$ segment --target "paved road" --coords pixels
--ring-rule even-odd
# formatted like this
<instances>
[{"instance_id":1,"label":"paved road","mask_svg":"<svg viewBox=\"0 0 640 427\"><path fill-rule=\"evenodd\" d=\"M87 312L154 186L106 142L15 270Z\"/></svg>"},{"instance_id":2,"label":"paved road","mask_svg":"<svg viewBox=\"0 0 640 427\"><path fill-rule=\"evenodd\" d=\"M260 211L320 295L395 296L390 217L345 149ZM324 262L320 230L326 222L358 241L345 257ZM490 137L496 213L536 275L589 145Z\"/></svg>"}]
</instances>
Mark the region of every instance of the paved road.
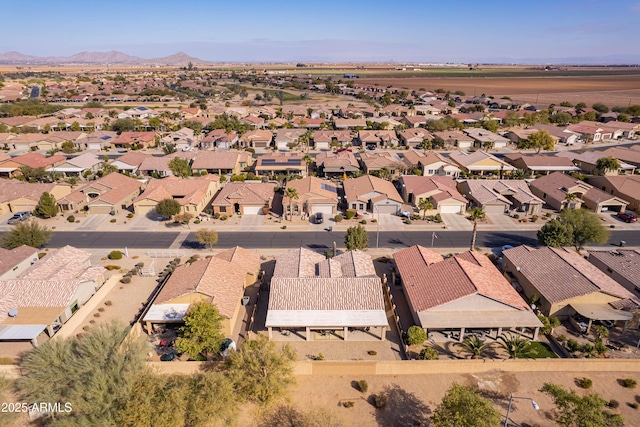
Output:
<instances>
[{"instance_id":1,"label":"paved road","mask_svg":"<svg viewBox=\"0 0 640 427\"><path fill-rule=\"evenodd\" d=\"M323 231L313 232L297 232L276 231L272 232L219 232L219 241L216 247L223 248L238 246L249 248L292 248L301 246L319 250L331 248L334 240L340 248L344 245L344 233ZM178 236L179 232L54 232L53 237L47 247L60 247L68 244L81 248L169 248ZM536 231L478 231L477 246L490 248L520 244L537 245ZM420 244L427 247L431 247L432 231L409 231L387 232L381 231L379 235L379 247L399 249L416 244ZM433 240L435 248L467 248L470 242L471 233L467 231L436 231L437 238ZM640 246L640 231L613 231L609 244L616 245L622 240L626 241L627 246ZM182 245L183 248L200 248L193 233L189 233ZM369 247L376 248L376 232L369 232Z\"/></svg>"}]
</instances>

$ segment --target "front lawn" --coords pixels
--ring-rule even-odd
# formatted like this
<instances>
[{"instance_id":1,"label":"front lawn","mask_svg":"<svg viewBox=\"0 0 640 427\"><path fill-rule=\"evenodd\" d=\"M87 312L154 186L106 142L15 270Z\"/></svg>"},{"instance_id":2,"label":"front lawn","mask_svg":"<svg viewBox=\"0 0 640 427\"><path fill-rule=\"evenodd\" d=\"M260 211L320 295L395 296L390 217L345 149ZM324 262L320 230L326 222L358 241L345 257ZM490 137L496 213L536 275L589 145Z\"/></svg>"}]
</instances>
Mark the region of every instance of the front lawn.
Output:
<instances>
[{"instance_id":1,"label":"front lawn","mask_svg":"<svg viewBox=\"0 0 640 427\"><path fill-rule=\"evenodd\" d=\"M549 346L545 343L537 342L531 342L527 353L527 357L532 358L558 358L558 355L553 352Z\"/></svg>"}]
</instances>

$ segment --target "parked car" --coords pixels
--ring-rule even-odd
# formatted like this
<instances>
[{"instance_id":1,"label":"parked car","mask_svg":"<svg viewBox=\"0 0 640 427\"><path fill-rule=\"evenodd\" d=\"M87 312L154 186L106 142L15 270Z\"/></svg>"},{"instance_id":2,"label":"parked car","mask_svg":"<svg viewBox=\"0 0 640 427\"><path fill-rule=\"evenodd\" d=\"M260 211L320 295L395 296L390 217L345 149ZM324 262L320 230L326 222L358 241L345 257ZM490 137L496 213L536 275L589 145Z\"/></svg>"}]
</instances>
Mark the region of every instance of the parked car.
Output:
<instances>
[{"instance_id":1,"label":"parked car","mask_svg":"<svg viewBox=\"0 0 640 427\"><path fill-rule=\"evenodd\" d=\"M318 224L322 224L324 221L324 216L322 212L319 212L315 214L315 223Z\"/></svg>"},{"instance_id":2,"label":"parked car","mask_svg":"<svg viewBox=\"0 0 640 427\"><path fill-rule=\"evenodd\" d=\"M6 222L9 224L13 224L19 222L25 221L27 219L31 217L31 212L17 212Z\"/></svg>"},{"instance_id":3,"label":"parked car","mask_svg":"<svg viewBox=\"0 0 640 427\"><path fill-rule=\"evenodd\" d=\"M630 212L620 212L616 215L625 222L630 223L637 222L637 218L636 215Z\"/></svg>"}]
</instances>

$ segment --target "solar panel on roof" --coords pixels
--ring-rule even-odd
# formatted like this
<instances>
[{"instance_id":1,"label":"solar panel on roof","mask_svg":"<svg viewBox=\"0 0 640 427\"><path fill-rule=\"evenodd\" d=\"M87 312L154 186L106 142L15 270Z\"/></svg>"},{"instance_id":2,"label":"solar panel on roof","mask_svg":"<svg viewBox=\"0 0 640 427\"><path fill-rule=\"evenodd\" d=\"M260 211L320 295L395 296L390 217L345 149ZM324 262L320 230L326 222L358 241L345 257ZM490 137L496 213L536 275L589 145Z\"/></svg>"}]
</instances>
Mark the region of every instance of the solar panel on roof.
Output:
<instances>
[{"instance_id":1,"label":"solar panel on roof","mask_svg":"<svg viewBox=\"0 0 640 427\"><path fill-rule=\"evenodd\" d=\"M335 186L329 185L325 183L321 183L321 188L324 190L331 191L329 192L337 193L337 189Z\"/></svg>"},{"instance_id":2,"label":"solar panel on roof","mask_svg":"<svg viewBox=\"0 0 640 427\"><path fill-rule=\"evenodd\" d=\"M141 111L145 111L149 110L149 108L142 106L138 107L138 110Z\"/></svg>"},{"instance_id":3,"label":"solar panel on roof","mask_svg":"<svg viewBox=\"0 0 640 427\"><path fill-rule=\"evenodd\" d=\"M106 140L111 139L111 137L107 135L105 135L99 138L102 140Z\"/></svg>"}]
</instances>

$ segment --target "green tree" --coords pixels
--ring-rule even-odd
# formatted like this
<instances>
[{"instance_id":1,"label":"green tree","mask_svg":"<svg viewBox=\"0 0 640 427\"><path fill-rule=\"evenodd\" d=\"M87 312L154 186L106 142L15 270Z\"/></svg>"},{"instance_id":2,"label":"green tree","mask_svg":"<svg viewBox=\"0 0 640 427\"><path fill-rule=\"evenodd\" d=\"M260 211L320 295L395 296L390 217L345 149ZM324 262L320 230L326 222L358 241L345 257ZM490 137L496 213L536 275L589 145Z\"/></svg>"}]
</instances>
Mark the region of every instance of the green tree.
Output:
<instances>
[{"instance_id":1,"label":"green tree","mask_svg":"<svg viewBox=\"0 0 640 427\"><path fill-rule=\"evenodd\" d=\"M505 350L510 357L514 359L519 358L526 357L529 351L531 346L531 341L519 335L514 335L510 334L508 335L501 335L498 339L498 345Z\"/></svg>"},{"instance_id":2,"label":"green tree","mask_svg":"<svg viewBox=\"0 0 640 427\"><path fill-rule=\"evenodd\" d=\"M0 246L6 249L13 249L23 245L27 245L35 248L39 248L46 244L51 238L51 231L47 226L41 225L36 221L33 219L15 224L11 229L0 236Z\"/></svg>"},{"instance_id":3,"label":"green tree","mask_svg":"<svg viewBox=\"0 0 640 427\"><path fill-rule=\"evenodd\" d=\"M427 347L423 349L422 349L419 354L417 358L419 360L438 360L439 358L439 354L437 350L435 348L431 347Z\"/></svg>"},{"instance_id":4,"label":"green tree","mask_svg":"<svg viewBox=\"0 0 640 427\"><path fill-rule=\"evenodd\" d=\"M433 145L432 141L426 138L425 138L421 141L420 146L420 148L422 148L424 153L426 154L427 151L432 149Z\"/></svg>"},{"instance_id":5,"label":"green tree","mask_svg":"<svg viewBox=\"0 0 640 427\"><path fill-rule=\"evenodd\" d=\"M620 162L616 158L612 157L603 157L597 160L596 165L597 169L602 172L603 175L606 175L607 172L613 172L618 171L621 167Z\"/></svg>"},{"instance_id":6,"label":"green tree","mask_svg":"<svg viewBox=\"0 0 640 427\"><path fill-rule=\"evenodd\" d=\"M605 104L601 103L594 103L592 106L592 108L602 114L604 113L608 113L609 111L609 109Z\"/></svg>"},{"instance_id":7,"label":"green tree","mask_svg":"<svg viewBox=\"0 0 640 427\"><path fill-rule=\"evenodd\" d=\"M184 318L184 326L180 328L179 336L175 343L175 347L178 351L187 354L191 359L206 358L210 355L217 354L224 339L223 328L222 324L224 317L220 315L215 305L205 301L195 303L191 304L187 313Z\"/></svg>"},{"instance_id":8,"label":"green tree","mask_svg":"<svg viewBox=\"0 0 640 427\"><path fill-rule=\"evenodd\" d=\"M126 118L122 119L118 119L111 123L111 130L119 133L126 132L134 131L135 127L135 122L130 118Z\"/></svg>"},{"instance_id":9,"label":"green tree","mask_svg":"<svg viewBox=\"0 0 640 427\"><path fill-rule=\"evenodd\" d=\"M593 212L582 209L564 209L559 216L559 221L571 227L572 233L572 243L576 250L582 250L585 244L590 243L601 244L606 243L610 235L610 230L603 226L598 216Z\"/></svg>"},{"instance_id":10,"label":"green tree","mask_svg":"<svg viewBox=\"0 0 640 427\"><path fill-rule=\"evenodd\" d=\"M61 149L63 153L67 154L71 154L75 152L76 151L75 146L72 141L66 141L61 144Z\"/></svg>"},{"instance_id":11,"label":"green tree","mask_svg":"<svg viewBox=\"0 0 640 427\"><path fill-rule=\"evenodd\" d=\"M484 148L487 153L494 145L494 142L492 141L485 141L483 142L482 143L482 148Z\"/></svg>"},{"instance_id":12,"label":"green tree","mask_svg":"<svg viewBox=\"0 0 640 427\"><path fill-rule=\"evenodd\" d=\"M498 131L499 127L499 124L497 120L488 119L483 121L482 126L484 129L494 133Z\"/></svg>"},{"instance_id":13,"label":"green tree","mask_svg":"<svg viewBox=\"0 0 640 427\"><path fill-rule=\"evenodd\" d=\"M418 326L414 325L407 330L406 336L406 340L408 345L422 345L426 341L427 337L426 331L422 328Z\"/></svg>"},{"instance_id":14,"label":"green tree","mask_svg":"<svg viewBox=\"0 0 640 427\"><path fill-rule=\"evenodd\" d=\"M293 371L293 363L295 359L295 351L287 344L280 346L263 336L259 336L258 338L246 341L239 350L231 353L225 361L225 371L233 383L236 390L240 397L260 403L267 404L282 396L286 392L288 387L295 382Z\"/></svg>"},{"instance_id":15,"label":"green tree","mask_svg":"<svg viewBox=\"0 0 640 427\"><path fill-rule=\"evenodd\" d=\"M167 198L162 200L157 204L155 209L157 214L164 217L170 218L180 213L181 209L181 205L175 200L171 198Z\"/></svg>"},{"instance_id":16,"label":"green tree","mask_svg":"<svg viewBox=\"0 0 640 427\"><path fill-rule=\"evenodd\" d=\"M168 164L169 167L174 175L181 178L185 178L192 175L192 171L190 167L189 160L177 157L174 157Z\"/></svg>"},{"instance_id":17,"label":"green tree","mask_svg":"<svg viewBox=\"0 0 640 427\"><path fill-rule=\"evenodd\" d=\"M40 198L37 206L35 211L39 215L45 218L51 218L56 216L58 212L58 206L56 200L54 196L47 192L43 192Z\"/></svg>"},{"instance_id":18,"label":"green tree","mask_svg":"<svg viewBox=\"0 0 640 427\"><path fill-rule=\"evenodd\" d=\"M184 121L183 126L193 130L194 131L194 135L198 135L202 132L203 126L201 122L194 120L190 120L192 121Z\"/></svg>"},{"instance_id":19,"label":"green tree","mask_svg":"<svg viewBox=\"0 0 640 427\"><path fill-rule=\"evenodd\" d=\"M68 402L73 406L70 412L56 414L56 425L84 426L91 425L117 425L115 421L117 412L127 401L137 372L143 369L146 343L138 339L132 339L129 335L129 328L116 323L96 325L81 338L53 339L34 349L25 356L20 365L22 376L16 381L23 401L37 402Z\"/></svg>"},{"instance_id":20,"label":"green tree","mask_svg":"<svg viewBox=\"0 0 640 427\"><path fill-rule=\"evenodd\" d=\"M430 199L426 198L420 200L418 204L418 208L423 212L423 218L421 219L425 220L426 218L426 212L433 209L433 204Z\"/></svg>"},{"instance_id":21,"label":"green tree","mask_svg":"<svg viewBox=\"0 0 640 427\"><path fill-rule=\"evenodd\" d=\"M551 134L545 130L541 130L531 134L528 139L528 143L530 147L537 149L537 154L543 149L548 151L553 149L555 146L555 141Z\"/></svg>"},{"instance_id":22,"label":"green tree","mask_svg":"<svg viewBox=\"0 0 640 427\"><path fill-rule=\"evenodd\" d=\"M475 207L468 210L469 218L473 223L472 238L470 248L472 250L476 249L475 248L477 233L477 222L484 219L486 215L483 209L479 207Z\"/></svg>"},{"instance_id":23,"label":"green tree","mask_svg":"<svg viewBox=\"0 0 640 427\"><path fill-rule=\"evenodd\" d=\"M537 316L543 325L541 331L544 335L548 335L552 334L555 328L561 325L560 320L556 317L547 317L541 314Z\"/></svg>"},{"instance_id":24,"label":"green tree","mask_svg":"<svg viewBox=\"0 0 640 427\"><path fill-rule=\"evenodd\" d=\"M196 240L199 243L207 246L207 248L211 249L213 245L217 244L218 240L218 234L215 230L211 229L201 229L196 232L195 236Z\"/></svg>"},{"instance_id":25,"label":"green tree","mask_svg":"<svg viewBox=\"0 0 640 427\"><path fill-rule=\"evenodd\" d=\"M27 166L20 166L20 172L22 176L26 181L33 182L40 182L44 180L47 175L47 173L43 167L34 168Z\"/></svg>"},{"instance_id":26,"label":"green tree","mask_svg":"<svg viewBox=\"0 0 640 427\"><path fill-rule=\"evenodd\" d=\"M481 396L479 392L476 388L464 386L454 383L445 395L442 401L436 408L432 417L433 427L497 427L500 422L500 413L494 409L491 402Z\"/></svg>"},{"instance_id":27,"label":"green tree","mask_svg":"<svg viewBox=\"0 0 640 427\"><path fill-rule=\"evenodd\" d=\"M70 131L74 131L75 132L80 131L80 124L76 121L74 121L71 125L69 129Z\"/></svg>"},{"instance_id":28,"label":"green tree","mask_svg":"<svg viewBox=\"0 0 640 427\"><path fill-rule=\"evenodd\" d=\"M360 225L348 227L345 237L345 243L347 250L365 250L368 246L368 236L365 228Z\"/></svg>"},{"instance_id":29,"label":"green tree","mask_svg":"<svg viewBox=\"0 0 640 427\"><path fill-rule=\"evenodd\" d=\"M545 224L537 233L538 240L543 246L560 247L571 245L573 240L573 230L572 226L557 219L553 219Z\"/></svg>"},{"instance_id":30,"label":"green tree","mask_svg":"<svg viewBox=\"0 0 640 427\"><path fill-rule=\"evenodd\" d=\"M299 199L298 190L292 187L288 187L284 192L284 197L288 199L289 220L292 221L293 219L293 201Z\"/></svg>"},{"instance_id":31,"label":"green tree","mask_svg":"<svg viewBox=\"0 0 640 427\"><path fill-rule=\"evenodd\" d=\"M624 427L624 420L621 415L612 413L605 410L607 403L599 394L594 393L583 396L578 395L574 390L569 391L559 385L551 383L545 383L540 391L550 396L556 407L557 416L555 418L555 423L564 427Z\"/></svg>"},{"instance_id":32,"label":"green tree","mask_svg":"<svg viewBox=\"0 0 640 427\"><path fill-rule=\"evenodd\" d=\"M173 154L173 153L177 152L177 149L176 144L170 143L165 143L164 145L163 143L162 149L165 155Z\"/></svg>"},{"instance_id":33,"label":"green tree","mask_svg":"<svg viewBox=\"0 0 640 427\"><path fill-rule=\"evenodd\" d=\"M476 359L483 356L489 349L490 347L488 343L476 335L469 335L464 338L462 342L458 344L463 350L471 354L471 359Z\"/></svg>"}]
</instances>

